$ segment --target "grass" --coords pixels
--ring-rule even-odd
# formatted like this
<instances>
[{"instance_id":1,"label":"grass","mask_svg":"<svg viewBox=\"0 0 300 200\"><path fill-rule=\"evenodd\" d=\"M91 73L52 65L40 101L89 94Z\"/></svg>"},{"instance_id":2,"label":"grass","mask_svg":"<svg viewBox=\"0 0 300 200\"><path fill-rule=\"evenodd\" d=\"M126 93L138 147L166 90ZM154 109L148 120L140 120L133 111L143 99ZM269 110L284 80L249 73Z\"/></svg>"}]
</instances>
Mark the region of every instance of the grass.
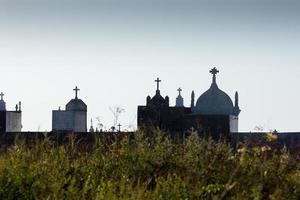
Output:
<instances>
[{"instance_id":1,"label":"grass","mask_svg":"<svg viewBox=\"0 0 300 200\"><path fill-rule=\"evenodd\" d=\"M242 145L235 152L229 145L222 143L216 143L208 139L200 139L195 132L181 143L175 143L158 131L152 138L146 138L142 133L137 133L134 140L130 140L126 137L108 144L100 141L92 148L82 148L82 145L71 143L60 147L48 140L37 142L30 147L26 147L20 143L8 149L1 149L0 160L0 199L106 199L130 199L134 200L153 199L180 199L184 200L195 199L300 199L300 166L289 154L286 150L274 151L270 148L262 147L254 147L248 148Z\"/></svg>"}]
</instances>

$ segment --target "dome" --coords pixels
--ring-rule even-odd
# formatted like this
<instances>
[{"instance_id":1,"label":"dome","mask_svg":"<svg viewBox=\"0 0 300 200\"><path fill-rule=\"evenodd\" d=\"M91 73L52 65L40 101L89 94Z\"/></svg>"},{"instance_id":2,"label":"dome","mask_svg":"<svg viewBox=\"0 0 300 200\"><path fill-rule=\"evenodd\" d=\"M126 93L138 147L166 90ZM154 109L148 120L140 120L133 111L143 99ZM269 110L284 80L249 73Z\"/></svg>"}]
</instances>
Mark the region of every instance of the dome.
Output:
<instances>
[{"instance_id":1,"label":"dome","mask_svg":"<svg viewBox=\"0 0 300 200\"><path fill-rule=\"evenodd\" d=\"M196 106L194 111L196 114L211 115L231 115L233 114L234 106L232 101L230 97L224 92L217 87L217 85L212 85L210 89L200 96L198 100L197 101Z\"/></svg>"},{"instance_id":2,"label":"dome","mask_svg":"<svg viewBox=\"0 0 300 200\"><path fill-rule=\"evenodd\" d=\"M219 71L215 68L210 71L213 75L213 82L210 88L205 93L201 95L197 101L196 106L194 109L194 114L211 115L233 115L234 113L234 107L233 103L231 99L226 93L219 89L216 83L216 75Z\"/></svg>"},{"instance_id":3,"label":"dome","mask_svg":"<svg viewBox=\"0 0 300 200\"><path fill-rule=\"evenodd\" d=\"M87 105L80 99L72 99L66 106L66 110L69 111L87 111Z\"/></svg>"}]
</instances>

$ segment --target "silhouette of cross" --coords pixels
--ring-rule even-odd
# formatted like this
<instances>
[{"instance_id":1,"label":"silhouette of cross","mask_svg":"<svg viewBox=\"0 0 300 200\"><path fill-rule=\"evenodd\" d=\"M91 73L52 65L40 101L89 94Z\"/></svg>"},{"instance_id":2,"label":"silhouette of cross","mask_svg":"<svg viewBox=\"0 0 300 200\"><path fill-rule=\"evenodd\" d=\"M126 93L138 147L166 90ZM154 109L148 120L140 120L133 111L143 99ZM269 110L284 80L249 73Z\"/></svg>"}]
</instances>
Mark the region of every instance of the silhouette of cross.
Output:
<instances>
[{"instance_id":1,"label":"silhouette of cross","mask_svg":"<svg viewBox=\"0 0 300 200\"><path fill-rule=\"evenodd\" d=\"M179 87L177 91L179 92L179 95L181 95L182 89L180 88Z\"/></svg>"},{"instance_id":2,"label":"silhouette of cross","mask_svg":"<svg viewBox=\"0 0 300 200\"><path fill-rule=\"evenodd\" d=\"M75 89L73 89L75 92L75 97L77 100L78 96L78 91L80 91L80 90L76 85Z\"/></svg>"},{"instance_id":3,"label":"silhouette of cross","mask_svg":"<svg viewBox=\"0 0 300 200\"><path fill-rule=\"evenodd\" d=\"M2 91L0 95L1 96L1 100L3 100L3 97L4 95Z\"/></svg>"},{"instance_id":4,"label":"silhouette of cross","mask_svg":"<svg viewBox=\"0 0 300 200\"><path fill-rule=\"evenodd\" d=\"M216 83L216 74L220 73L219 72L219 70L215 67L209 71L211 72L209 73L213 74L213 83Z\"/></svg>"},{"instance_id":5,"label":"silhouette of cross","mask_svg":"<svg viewBox=\"0 0 300 200\"><path fill-rule=\"evenodd\" d=\"M210 73L214 75L218 74L219 72L219 71L215 66L214 68L210 70Z\"/></svg>"},{"instance_id":6,"label":"silhouette of cross","mask_svg":"<svg viewBox=\"0 0 300 200\"><path fill-rule=\"evenodd\" d=\"M155 81L156 83L157 81L157 90L159 90L159 85L161 81L158 77Z\"/></svg>"}]
</instances>

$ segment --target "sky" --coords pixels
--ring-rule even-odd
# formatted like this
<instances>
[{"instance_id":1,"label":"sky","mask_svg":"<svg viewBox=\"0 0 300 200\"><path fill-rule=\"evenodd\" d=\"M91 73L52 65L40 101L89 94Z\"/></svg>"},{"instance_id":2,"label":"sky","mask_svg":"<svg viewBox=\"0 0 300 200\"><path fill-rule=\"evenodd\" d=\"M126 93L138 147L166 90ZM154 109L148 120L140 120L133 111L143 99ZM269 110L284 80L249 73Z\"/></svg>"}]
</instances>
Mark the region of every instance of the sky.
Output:
<instances>
[{"instance_id":1,"label":"sky","mask_svg":"<svg viewBox=\"0 0 300 200\"><path fill-rule=\"evenodd\" d=\"M210 68L217 67L220 71L217 78L218 86L233 99L235 91L239 91L241 112L240 117L240 131L253 131L256 126L261 126L266 131L272 130L285 131L300 131L300 78L300 2L295 0L139 0L0 0L0 91L4 92L8 110L13 110L17 102L22 101L24 131L37 131L51 130L52 110L63 108L74 95L73 87L80 87L79 97L88 104L88 118L95 120L98 116L106 128L113 126L113 116L109 108L122 107L126 111L119 117L124 129L136 128L137 105L145 105L147 96L155 94L156 85L154 81L158 76L162 79L161 88L162 95L170 97L170 103L174 106L178 87L182 88L186 106L190 106L190 97L193 89L198 97L210 87L211 79Z\"/></svg>"}]
</instances>

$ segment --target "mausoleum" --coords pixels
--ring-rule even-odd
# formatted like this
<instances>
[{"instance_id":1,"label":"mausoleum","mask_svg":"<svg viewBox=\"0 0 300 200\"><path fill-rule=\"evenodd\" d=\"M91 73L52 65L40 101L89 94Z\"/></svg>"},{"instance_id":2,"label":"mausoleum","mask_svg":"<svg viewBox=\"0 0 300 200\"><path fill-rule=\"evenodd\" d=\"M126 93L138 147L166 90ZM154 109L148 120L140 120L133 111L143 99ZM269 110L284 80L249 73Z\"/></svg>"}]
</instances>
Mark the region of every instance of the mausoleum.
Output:
<instances>
[{"instance_id":1,"label":"mausoleum","mask_svg":"<svg viewBox=\"0 0 300 200\"><path fill-rule=\"evenodd\" d=\"M209 134L218 138L222 134L228 134L232 132L238 132L238 119L240 112L238 96L238 93L235 94L235 105L229 96L218 87L216 77L219 72L215 67L209 72L213 75L211 87L199 97L195 106L195 93L192 91L190 107L184 107L184 100L181 94L182 90L180 87L178 90L179 94L176 100L176 105L173 107L169 105L169 97L162 98L159 88L159 85L161 81L159 78L156 80L157 86L156 94L152 98L148 95L145 106L138 106L138 125L139 129L159 128L173 133L183 133L191 129L195 129L200 133Z\"/></svg>"},{"instance_id":2,"label":"mausoleum","mask_svg":"<svg viewBox=\"0 0 300 200\"><path fill-rule=\"evenodd\" d=\"M2 92L0 95L0 132L21 132L22 128L22 119L21 102L18 102L20 103L16 105L15 110L16 111L7 111L6 108L6 103L4 100L4 95Z\"/></svg>"},{"instance_id":3,"label":"mausoleum","mask_svg":"<svg viewBox=\"0 0 300 200\"><path fill-rule=\"evenodd\" d=\"M54 110L52 114L52 131L56 132L58 131L62 131L83 132L87 132L87 106L82 100L78 98L78 91L80 90L77 86L74 90L75 92L75 98L71 100L70 101L66 106L66 110Z\"/></svg>"}]
</instances>

